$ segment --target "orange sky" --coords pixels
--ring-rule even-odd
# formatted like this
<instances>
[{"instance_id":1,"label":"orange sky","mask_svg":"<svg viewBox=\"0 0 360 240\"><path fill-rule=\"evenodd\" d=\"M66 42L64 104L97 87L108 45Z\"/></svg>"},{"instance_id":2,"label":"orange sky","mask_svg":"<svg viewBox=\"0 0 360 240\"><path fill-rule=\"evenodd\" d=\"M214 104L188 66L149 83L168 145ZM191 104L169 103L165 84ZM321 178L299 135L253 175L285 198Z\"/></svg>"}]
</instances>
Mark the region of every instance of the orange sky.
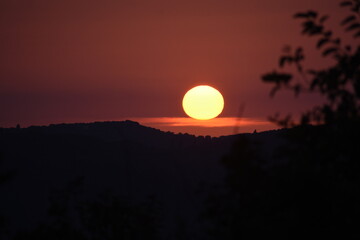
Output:
<instances>
[{"instance_id":1,"label":"orange sky","mask_svg":"<svg viewBox=\"0 0 360 240\"><path fill-rule=\"evenodd\" d=\"M42 122L55 123L69 121L73 119L95 119L114 120L122 118L173 117L186 117L181 107L181 101L184 93L193 86L203 84L214 86L224 94L225 108L222 117L236 117L240 104L245 103L244 117L262 119L276 112L297 112L319 98L304 97L295 101L289 93L271 100L268 96L271 86L263 84L260 79L261 75L276 68L279 55L285 44L305 46L309 64L324 65L323 60L314 53L315 40L300 36L300 22L293 19L291 15L301 10L316 9L331 16L329 23L337 24L347 13L338 7L339 0L308 0L300 1L278 0L241 1L237 0L133 0L122 1L110 0L99 1L91 0L32 0L0 1L0 126L6 127L24 123L28 124Z\"/></svg>"}]
</instances>

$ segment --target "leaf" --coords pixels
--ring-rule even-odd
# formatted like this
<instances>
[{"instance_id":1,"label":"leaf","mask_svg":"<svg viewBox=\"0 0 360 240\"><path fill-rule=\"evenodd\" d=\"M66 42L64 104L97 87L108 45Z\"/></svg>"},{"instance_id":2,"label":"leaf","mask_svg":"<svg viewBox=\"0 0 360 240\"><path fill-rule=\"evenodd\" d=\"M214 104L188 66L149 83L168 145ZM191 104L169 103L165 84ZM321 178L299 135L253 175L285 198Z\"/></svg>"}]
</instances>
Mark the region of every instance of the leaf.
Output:
<instances>
[{"instance_id":1,"label":"leaf","mask_svg":"<svg viewBox=\"0 0 360 240\"><path fill-rule=\"evenodd\" d=\"M310 9L310 11L303 13L304 12L296 13L294 16L294 18L316 18L318 14L316 13L318 12L312 11Z\"/></svg>"},{"instance_id":2,"label":"leaf","mask_svg":"<svg viewBox=\"0 0 360 240\"><path fill-rule=\"evenodd\" d=\"M352 6L352 2L350 1L344 1L340 3L340 6L344 7L345 6Z\"/></svg>"},{"instance_id":3,"label":"leaf","mask_svg":"<svg viewBox=\"0 0 360 240\"><path fill-rule=\"evenodd\" d=\"M282 84L286 84L292 79L292 75L291 74L283 73L278 73L274 71L274 72L267 74L266 74L262 76L262 80L265 82L271 82L279 84L284 83Z\"/></svg>"},{"instance_id":4,"label":"leaf","mask_svg":"<svg viewBox=\"0 0 360 240\"><path fill-rule=\"evenodd\" d=\"M323 38L319 40L317 44L317 48L321 48L322 46L330 41L329 38Z\"/></svg>"},{"instance_id":5,"label":"leaf","mask_svg":"<svg viewBox=\"0 0 360 240\"><path fill-rule=\"evenodd\" d=\"M279 119L277 120L278 124L284 127L285 128L291 127L293 124L292 117L291 115L287 115L287 116L281 119Z\"/></svg>"},{"instance_id":6,"label":"leaf","mask_svg":"<svg viewBox=\"0 0 360 240\"><path fill-rule=\"evenodd\" d=\"M310 33L316 26L313 21L309 20L311 21L306 21L302 23L303 29L302 34Z\"/></svg>"},{"instance_id":7,"label":"leaf","mask_svg":"<svg viewBox=\"0 0 360 240\"><path fill-rule=\"evenodd\" d=\"M296 51L295 55L298 56L302 55L303 49L302 47L298 47Z\"/></svg>"},{"instance_id":8,"label":"leaf","mask_svg":"<svg viewBox=\"0 0 360 240\"><path fill-rule=\"evenodd\" d=\"M303 114L301 117L301 125L308 125L310 122L310 118L309 114Z\"/></svg>"},{"instance_id":9,"label":"leaf","mask_svg":"<svg viewBox=\"0 0 360 240\"><path fill-rule=\"evenodd\" d=\"M324 36L327 37L331 37L332 35L332 31L328 31L324 33Z\"/></svg>"},{"instance_id":10,"label":"leaf","mask_svg":"<svg viewBox=\"0 0 360 240\"><path fill-rule=\"evenodd\" d=\"M315 35L321 34L323 30L323 26L316 26L312 27L309 31L309 34L310 36Z\"/></svg>"},{"instance_id":11,"label":"leaf","mask_svg":"<svg viewBox=\"0 0 360 240\"><path fill-rule=\"evenodd\" d=\"M330 16L325 15L321 17L319 21L320 23L324 23L329 17Z\"/></svg>"},{"instance_id":12,"label":"leaf","mask_svg":"<svg viewBox=\"0 0 360 240\"><path fill-rule=\"evenodd\" d=\"M347 28L346 27L346 31L350 31L356 29L356 28L360 28L360 24L359 23L355 23L351 25Z\"/></svg>"},{"instance_id":13,"label":"leaf","mask_svg":"<svg viewBox=\"0 0 360 240\"><path fill-rule=\"evenodd\" d=\"M332 53L334 53L339 49L335 48L329 48L325 50L322 55L325 57L326 56Z\"/></svg>"},{"instance_id":14,"label":"leaf","mask_svg":"<svg viewBox=\"0 0 360 240\"><path fill-rule=\"evenodd\" d=\"M309 17L311 17L316 18L318 14L316 13L318 12L312 11L308 11L308 13L307 13Z\"/></svg>"},{"instance_id":15,"label":"leaf","mask_svg":"<svg viewBox=\"0 0 360 240\"><path fill-rule=\"evenodd\" d=\"M352 36L355 38L360 37L360 31L358 32Z\"/></svg>"},{"instance_id":16,"label":"leaf","mask_svg":"<svg viewBox=\"0 0 360 240\"><path fill-rule=\"evenodd\" d=\"M310 20L311 21L306 21L302 24L304 28L305 27L311 28L315 26L314 21Z\"/></svg>"},{"instance_id":17,"label":"leaf","mask_svg":"<svg viewBox=\"0 0 360 240\"><path fill-rule=\"evenodd\" d=\"M274 86L270 92L270 97L274 97L276 93L280 88L277 84L276 86Z\"/></svg>"},{"instance_id":18,"label":"leaf","mask_svg":"<svg viewBox=\"0 0 360 240\"><path fill-rule=\"evenodd\" d=\"M308 14L306 13L298 13L294 15L294 18L307 18L308 16Z\"/></svg>"},{"instance_id":19,"label":"leaf","mask_svg":"<svg viewBox=\"0 0 360 240\"><path fill-rule=\"evenodd\" d=\"M342 21L341 24L341 25L345 25L350 22L356 19L357 18L353 15L351 15L349 16Z\"/></svg>"},{"instance_id":20,"label":"leaf","mask_svg":"<svg viewBox=\"0 0 360 240\"><path fill-rule=\"evenodd\" d=\"M358 13L358 12L360 8L360 4L357 0L357 4L353 7L352 11Z\"/></svg>"},{"instance_id":21,"label":"leaf","mask_svg":"<svg viewBox=\"0 0 360 240\"><path fill-rule=\"evenodd\" d=\"M304 59L303 50L303 49L304 48L301 47L297 48L297 49L295 53L295 62L297 62L297 63Z\"/></svg>"},{"instance_id":22,"label":"leaf","mask_svg":"<svg viewBox=\"0 0 360 240\"><path fill-rule=\"evenodd\" d=\"M279 66L282 67L284 66L287 61L290 65L293 61L293 58L289 56L282 56L279 61Z\"/></svg>"}]
</instances>

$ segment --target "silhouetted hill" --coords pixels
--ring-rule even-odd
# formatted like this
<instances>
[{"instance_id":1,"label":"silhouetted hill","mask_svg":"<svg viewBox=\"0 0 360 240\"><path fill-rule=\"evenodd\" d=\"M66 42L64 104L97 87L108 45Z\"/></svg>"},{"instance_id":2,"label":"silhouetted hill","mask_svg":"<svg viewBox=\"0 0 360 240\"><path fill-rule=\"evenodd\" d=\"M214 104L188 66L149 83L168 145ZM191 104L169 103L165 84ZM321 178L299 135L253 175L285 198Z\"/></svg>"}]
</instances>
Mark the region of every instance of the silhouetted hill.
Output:
<instances>
[{"instance_id":1,"label":"silhouetted hill","mask_svg":"<svg viewBox=\"0 0 360 240\"><path fill-rule=\"evenodd\" d=\"M178 231L182 232L187 239L197 239L199 234L204 232L198 218L203 209L203 203L207 197L209 188L224 181L225 170L220 160L228 152L237 136L227 136L216 138L170 133L147 127L131 121L122 122L104 122L50 125L51 126L36 126L25 128L0 128L1 174L11 172L12 177L0 186L1 198L0 214L6 217L10 232L19 232L32 229L39 224L48 221L48 211L52 204L50 200L54 195L64 192L69 195L76 195L79 201L89 201L106 192L135 204L140 204L150 198L161 206L158 212L161 224L161 235L166 239L175 239ZM280 130L247 135L259 144L259 148L265 154L281 143ZM77 188L68 193L66 189L73 185Z\"/></svg>"}]
</instances>

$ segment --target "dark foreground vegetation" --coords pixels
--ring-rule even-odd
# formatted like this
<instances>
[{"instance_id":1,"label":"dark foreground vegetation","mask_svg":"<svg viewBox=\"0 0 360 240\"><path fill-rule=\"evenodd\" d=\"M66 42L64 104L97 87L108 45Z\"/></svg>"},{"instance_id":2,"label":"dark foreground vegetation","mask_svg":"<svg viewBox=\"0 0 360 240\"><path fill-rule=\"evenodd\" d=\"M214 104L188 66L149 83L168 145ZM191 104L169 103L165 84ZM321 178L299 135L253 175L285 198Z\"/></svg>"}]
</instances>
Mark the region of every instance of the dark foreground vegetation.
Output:
<instances>
[{"instance_id":1,"label":"dark foreground vegetation","mask_svg":"<svg viewBox=\"0 0 360 240\"><path fill-rule=\"evenodd\" d=\"M147 128L132 122L105 123L58 125L20 129L1 129L0 139L1 147L1 180L0 191L1 239L244 239L273 236L288 238L326 237L359 238L358 228L360 209L360 172L359 124L353 123L340 128L328 125L314 126L309 125L274 131L217 138L206 138L187 135L177 135Z\"/></svg>"},{"instance_id":2,"label":"dark foreground vegetation","mask_svg":"<svg viewBox=\"0 0 360 240\"><path fill-rule=\"evenodd\" d=\"M326 23L329 16L320 14L315 11L307 11L298 13L293 16L302 21L302 35L316 39L316 46L322 57L331 59L332 64L324 69L304 68L305 51L301 46L295 49L287 48L279 60L280 71L273 71L262 76L263 81L273 86L270 96L274 96L279 90L290 90L297 96L304 93L318 94L324 97L325 102L303 113L299 120L294 120L291 115L282 118L277 115L270 118L281 126L292 127L282 135L287 143L271 152L274 161L268 165L269 152L261 152L249 137L240 137L230 154L223 159L223 163L227 166L228 172L225 194L215 195L213 200L209 201L209 214L216 222L213 234L216 239L248 239L256 237L270 237L292 239L303 239L314 238L359 239L360 209L360 139L360 46L358 40L360 36L360 0L341 1L340 6L350 10L341 23L345 33L352 35L352 40L347 43L340 37L336 36ZM312 127L308 124L318 124Z\"/></svg>"},{"instance_id":3,"label":"dark foreground vegetation","mask_svg":"<svg viewBox=\"0 0 360 240\"><path fill-rule=\"evenodd\" d=\"M215 221L215 227L211 233L215 239L244 239L263 238L271 236L288 239L306 239L312 237L324 239L333 237L337 238L358 239L360 235L358 230L360 210L360 161L359 136L360 132L359 123L339 129L332 126L306 126L296 127L283 133L288 143L272 152L274 158L277 162L268 163L269 153L259 152L256 142L245 136L238 139L231 153L222 160L229 171L224 190L225 194L216 194L210 198L208 211L206 216Z\"/></svg>"},{"instance_id":4,"label":"dark foreground vegetation","mask_svg":"<svg viewBox=\"0 0 360 240\"><path fill-rule=\"evenodd\" d=\"M124 122L103 122L84 124L63 124L38 127L0 129L1 178L0 193L1 238L6 239L159 239L198 239L206 227L198 218L207 195L207 191L213 184L221 182L226 170L220 165L219 160L229 149L235 136L215 138L207 137L197 137L187 134L173 134L142 126L135 122Z\"/></svg>"},{"instance_id":5,"label":"dark foreground vegetation","mask_svg":"<svg viewBox=\"0 0 360 240\"><path fill-rule=\"evenodd\" d=\"M246 239L267 238L304 239L313 238L360 239L360 189L360 48L356 41L360 38L360 0L342 1L341 6L350 9L349 14L341 23L347 32L353 35L355 44L345 44L325 26L328 16L312 11L297 13L295 17L302 20L303 35L317 38L316 45L324 58L332 58L334 64L324 69L304 69L303 62L305 58L304 50L300 48L281 56L279 63L281 70L289 64L296 67L299 78L293 78L295 73L274 71L263 76L263 81L273 85L272 95L283 89L294 91L295 95L309 92L322 95L327 100L324 104L304 112L297 122L289 116L284 118L274 117L270 119L289 129L276 131L215 138L166 133L144 127L132 122L59 125L26 128L0 129L0 239L88 239Z\"/></svg>"}]
</instances>

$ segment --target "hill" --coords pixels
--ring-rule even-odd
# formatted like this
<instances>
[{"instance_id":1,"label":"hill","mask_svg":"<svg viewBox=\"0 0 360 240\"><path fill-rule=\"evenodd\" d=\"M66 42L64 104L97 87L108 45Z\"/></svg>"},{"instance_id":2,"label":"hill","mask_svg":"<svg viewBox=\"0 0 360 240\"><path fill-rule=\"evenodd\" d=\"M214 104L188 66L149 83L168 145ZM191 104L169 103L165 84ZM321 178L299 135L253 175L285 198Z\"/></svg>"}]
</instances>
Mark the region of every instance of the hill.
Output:
<instances>
[{"instance_id":1,"label":"hill","mask_svg":"<svg viewBox=\"0 0 360 240\"><path fill-rule=\"evenodd\" d=\"M95 201L101 195L107 194L135 205L155 204L159 207L156 214L159 220L160 235L166 239L175 239L179 231L189 239L198 239L198 235L204 232L202 224L199 220L209 189L222 182L226 172L220 161L229 151L237 135L216 138L170 133L147 127L131 121L122 122L103 122L36 126L25 128L0 128L1 173L12 176L0 186L1 197L0 212L5 218L10 234L31 231L39 225L50 222L49 211L54 205L54 198L75 198L58 204L66 206L75 202L88 202ZM281 131L247 134L259 142L272 142L272 144L262 144L264 151L270 151L274 144L274 136ZM68 209L70 215L77 211L74 206Z\"/></svg>"}]
</instances>

